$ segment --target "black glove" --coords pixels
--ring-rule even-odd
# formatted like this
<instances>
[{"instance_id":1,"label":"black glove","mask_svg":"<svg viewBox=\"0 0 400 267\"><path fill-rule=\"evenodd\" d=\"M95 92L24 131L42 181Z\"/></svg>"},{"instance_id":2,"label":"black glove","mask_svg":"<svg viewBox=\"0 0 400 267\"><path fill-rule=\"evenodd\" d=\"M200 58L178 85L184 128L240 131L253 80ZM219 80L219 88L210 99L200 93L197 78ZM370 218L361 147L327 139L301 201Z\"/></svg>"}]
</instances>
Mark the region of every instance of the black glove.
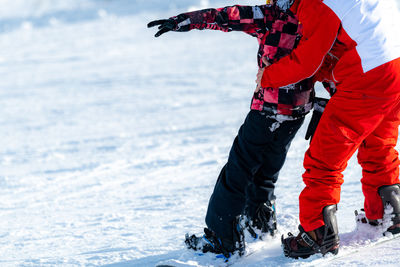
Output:
<instances>
[{"instance_id":1,"label":"black glove","mask_svg":"<svg viewBox=\"0 0 400 267\"><path fill-rule=\"evenodd\" d=\"M189 31L190 29L190 20L186 23L181 23L190 18L185 14L181 14L176 16L175 16L168 19L156 20L149 23L148 23L147 27L149 28L151 27L158 26L159 31L155 34L155 37L158 37L163 34L170 31L177 31L182 32Z\"/></svg>"},{"instance_id":2,"label":"black glove","mask_svg":"<svg viewBox=\"0 0 400 267\"><path fill-rule=\"evenodd\" d=\"M165 19L152 21L146 26L149 28L160 25L159 26L158 28L159 30L155 35L155 37L158 37L166 32L175 30L177 26L177 21L172 18L168 19Z\"/></svg>"},{"instance_id":3,"label":"black glove","mask_svg":"<svg viewBox=\"0 0 400 267\"><path fill-rule=\"evenodd\" d=\"M329 100L324 98L320 98L316 97L314 100L314 110L312 116L312 117L308 126L305 137L306 140L312 139L323 112Z\"/></svg>"}]
</instances>

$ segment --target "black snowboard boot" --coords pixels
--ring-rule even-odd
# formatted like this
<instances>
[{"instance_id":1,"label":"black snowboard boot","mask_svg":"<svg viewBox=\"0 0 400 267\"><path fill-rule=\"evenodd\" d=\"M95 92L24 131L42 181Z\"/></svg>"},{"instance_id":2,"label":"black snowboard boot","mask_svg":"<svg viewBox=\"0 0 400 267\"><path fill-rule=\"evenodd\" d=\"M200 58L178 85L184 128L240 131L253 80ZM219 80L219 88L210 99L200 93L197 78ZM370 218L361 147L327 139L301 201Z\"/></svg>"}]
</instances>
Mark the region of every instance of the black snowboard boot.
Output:
<instances>
[{"instance_id":1,"label":"black snowboard boot","mask_svg":"<svg viewBox=\"0 0 400 267\"><path fill-rule=\"evenodd\" d=\"M251 207L247 206L245 210L245 214L242 218L242 223L244 227L251 235L255 239L261 239L266 234L273 236L276 234L277 229L277 225L275 207L275 201L271 200L266 203L261 204L257 207Z\"/></svg>"},{"instance_id":2,"label":"black snowboard boot","mask_svg":"<svg viewBox=\"0 0 400 267\"><path fill-rule=\"evenodd\" d=\"M289 232L287 239L282 236L282 245L285 256L297 259L299 258L306 258L317 253L321 253L323 255L330 253L337 254L338 252L339 245L338 228L335 214L337 209L336 205L325 206L323 210L323 216L325 225L306 233L301 225L299 227L300 233L296 236Z\"/></svg>"},{"instance_id":3,"label":"black snowboard boot","mask_svg":"<svg viewBox=\"0 0 400 267\"><path fill-rule=\"evenodd\" d=\"M378 192L381 197L383 202L383 206L385 207L389 204L393 209L392 215L392 219L393 225L388 228L387 231L393 234L399 234L400 232L400 186L399 184L396 184L388 186L383 186L379 188Z\"/></svg>"},{"instance_id":4,"label":"black snowboard boot","mask_svg":"<svg viewBox=\"0 0 400 267\"><path fill-rule=\"evenodd\" d=\"M233 254L237 252L239 256L244 255L245 250L245 246L244 235L243 230L239 223L239 217L233 221L234 226L233 229L233 238L220 238L211 230L207 228L204 228L204 235L201 237L197 237L196 235L192 235L186 234L185 239L185 243L188 249L192 249L196 251L201 251L205 253L209 252L222 255L226 262Z\"/></svg>"}]
</instances>

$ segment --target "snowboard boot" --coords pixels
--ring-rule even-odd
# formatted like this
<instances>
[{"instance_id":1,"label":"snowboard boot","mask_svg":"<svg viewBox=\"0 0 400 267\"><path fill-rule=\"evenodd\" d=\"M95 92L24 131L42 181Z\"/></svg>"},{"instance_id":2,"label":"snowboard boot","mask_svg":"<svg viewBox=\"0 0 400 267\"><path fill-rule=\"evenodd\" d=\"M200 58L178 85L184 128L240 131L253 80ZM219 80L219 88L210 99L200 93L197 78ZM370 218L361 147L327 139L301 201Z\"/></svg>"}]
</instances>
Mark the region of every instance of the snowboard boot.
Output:
<instances>
[{"instance_id":1,"label":"snowboard boot","mask_svg":"<svg viewBox=\"0 0 400 267\"><path fill-rule=\"evenodd\" d=\"M277 225L275 207L275 201L271 200L261 204L257 207L250 208L249 206L246 207L244 216L242 216L241 222L243 226L250 234L254 239L261 239L266 234L273 236L277 233Z\"/></svg>"},{"instance_id":2,"label":"snowboard boot","mask_svg":"<svg viewBox=\"0 0 400 267\"><path fill-rule=\"evenodd\" d=\"M387 231L393 234L399 234L400 232L400 185L398 184L393 184L395 185L383 186L378 189L378 192L381 197L383 202L383 206L385 207L389 204L393 209L392 215L392 219L393 225L388 228Z\"/></svg>"},{"instance_id":3,"label":"snowboard boot","mask_svg":"<svg viewBox=\"0 0 400 267\"><path fill-rule=\"evenodd\" d=\"M207 228L204 228L204 235L201 237L197 237L196 235L192 235L186 234L185 239L185 243L188 249L191 249L196 251L200 251L204 253L210 252L216 254L222 255L226 262L231 256L237 252L239 256L244 255L245 249L245 245L243 229L239 223L239 218L236 218L233 222L233 233L232 238L220 238L211 230Z\"/></svg>"},{"instance_id":4,"label":"snowboard boot","mask_svg":"<svg viewBox=\"0 0 400 267\"><path fill-rule=\"evenodd\" d=\"M306 258L317 253L324 255L328 253L337 254L338 252L339 245L338 228L335 214L337 209L336 205L325 206L323 210L323 216L325 225L321 226L321 227L309 232L305 232L302 226L300 224L299 227L300 232L296 237L291 233L289 233L287 238L282 237L281 241L285 256L296 259L301 258Z\"/></svg>"},{"instance_id":5,"label":"snowboard boot","mask_svg":"<svg viewBox=\"0 0 400 267\"><path fill-rule=\"evenodd\" d=\"M388 228L383 230L385 231L384 236L388 231L392 234L400 234L400 184L393 184L395 185L383 186L378 189L378 193L382 199L383 207L386 208L389 204L393 211L391 215L392 225ZM384 223L384 219L371 220L366 217L364 209L362 209L359 211L355 210L356 220L357 223L365 224L369 224L373 226L377 226L381 227Z\"/></svg>"}]
</instances>

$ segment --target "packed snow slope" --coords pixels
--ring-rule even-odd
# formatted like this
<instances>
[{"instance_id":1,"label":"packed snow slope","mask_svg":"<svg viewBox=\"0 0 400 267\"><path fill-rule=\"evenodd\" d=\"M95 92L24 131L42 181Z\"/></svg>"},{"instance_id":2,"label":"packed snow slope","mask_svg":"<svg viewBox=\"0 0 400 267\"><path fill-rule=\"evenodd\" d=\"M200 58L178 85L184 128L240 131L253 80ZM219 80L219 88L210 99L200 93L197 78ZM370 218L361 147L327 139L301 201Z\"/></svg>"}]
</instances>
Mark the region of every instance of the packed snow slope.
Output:
<instances>
[{"instance_id":1,"label":"packed snow slope","mask_svg":"<svg viewBox=\"0 0 400 267\"><path fill-rule=\"evenodd\" d=\"M145 28L148 21L168 17L190 9L231 5L232 1L171 0L0 0L0 182L0 266L151 266L170 259L180 259L186 264L201 266L222 263L210 261L207 256L194 262L184 249L183 239L186 232L201 233L207 204L217 176L226 159L232 142L249 109L250 101L255 85L257 42L246 34L197 31L186 33L169 33L157 39L153 37L155 30ZM250 245L256 252L253 257L241 259L236 265L260 266L341 265L397 265L400 259L398 252L400 241L395 241L334 260L316 257L300 261L286 259L281 251L279 237ZM303 156L308 144L304 139L305 125L294 140L276 190L279 232L295 231L298 224L298 196L303 186L301 178ZM346 171L338 217L345 252L360 243L369 243L365 236L356 232L353 211L364 205L360 186L361 170L353 157ZM265 1L250 1L246 3L261 4Z\"/></svg>"}]
</instances>

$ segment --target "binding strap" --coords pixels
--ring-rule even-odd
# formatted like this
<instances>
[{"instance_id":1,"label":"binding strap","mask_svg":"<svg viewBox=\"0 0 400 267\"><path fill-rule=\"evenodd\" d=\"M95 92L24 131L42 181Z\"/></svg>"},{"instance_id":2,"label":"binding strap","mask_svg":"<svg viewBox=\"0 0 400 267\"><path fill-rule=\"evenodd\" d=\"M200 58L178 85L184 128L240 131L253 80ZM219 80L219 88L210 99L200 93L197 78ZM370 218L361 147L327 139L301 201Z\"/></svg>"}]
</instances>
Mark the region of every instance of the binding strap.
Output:
<instances>
[{"instance_id":1,"label":"binding strap","mask_svg":"<svg viewBox=\"0 0 400 267\"><path fill-rule=\"evenodd\" d=\"M321 248L313 239L308 233L304 231L303 227L300 224L299 229L301 233L300 238L301 236L302 241L303 241L316 252L320 252L321 250Z\"/></svg>"}]
</instances>

